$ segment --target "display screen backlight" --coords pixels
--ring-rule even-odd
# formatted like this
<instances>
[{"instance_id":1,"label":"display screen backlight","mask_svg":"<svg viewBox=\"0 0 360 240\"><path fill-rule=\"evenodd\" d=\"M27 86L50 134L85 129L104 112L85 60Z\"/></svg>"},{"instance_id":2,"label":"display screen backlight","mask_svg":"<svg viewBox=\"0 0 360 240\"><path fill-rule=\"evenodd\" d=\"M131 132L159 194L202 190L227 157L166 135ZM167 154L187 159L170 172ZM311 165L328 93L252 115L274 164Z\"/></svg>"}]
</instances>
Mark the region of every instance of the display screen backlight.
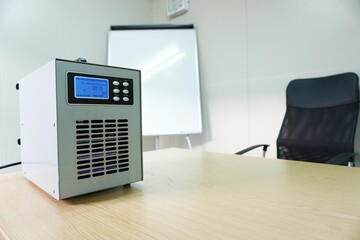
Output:
<instances>
[{"instance_id":1,"label":"display screen backlight","mask_svg":"<svg viewBox=\"0 0 360 240\"><path fill-rule=\"evenodd\" d=\"M75 76L74 81L74 87L75 95L74 93L75 98L90 99L109 99L109 81L108 79L79 76Z\"/></svg>"}]
</instances>

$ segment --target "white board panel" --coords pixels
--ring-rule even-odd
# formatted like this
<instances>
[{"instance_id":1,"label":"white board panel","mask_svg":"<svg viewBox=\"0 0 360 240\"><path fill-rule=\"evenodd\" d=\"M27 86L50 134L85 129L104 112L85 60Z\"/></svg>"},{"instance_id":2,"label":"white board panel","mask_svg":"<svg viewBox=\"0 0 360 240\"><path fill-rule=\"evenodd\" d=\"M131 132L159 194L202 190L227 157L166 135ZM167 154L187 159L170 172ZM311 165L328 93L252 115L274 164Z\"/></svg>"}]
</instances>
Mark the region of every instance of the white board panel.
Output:
<instances>
[{"instance_id":1,"label":"white board panel","mask_svg":"<svg viewBox=\"0 0 360 240\"><path fill-rule=\"evenodd\" d=\"M194 28L153 28L143 28L112 30L109 33L108 58L108 64L111 65L137 69L141 70L142 80L142 126L143 135L148 136L187 134L196 134L202 132L201 110L199 77L196 32Z\"/></svg>"}]
</instances>

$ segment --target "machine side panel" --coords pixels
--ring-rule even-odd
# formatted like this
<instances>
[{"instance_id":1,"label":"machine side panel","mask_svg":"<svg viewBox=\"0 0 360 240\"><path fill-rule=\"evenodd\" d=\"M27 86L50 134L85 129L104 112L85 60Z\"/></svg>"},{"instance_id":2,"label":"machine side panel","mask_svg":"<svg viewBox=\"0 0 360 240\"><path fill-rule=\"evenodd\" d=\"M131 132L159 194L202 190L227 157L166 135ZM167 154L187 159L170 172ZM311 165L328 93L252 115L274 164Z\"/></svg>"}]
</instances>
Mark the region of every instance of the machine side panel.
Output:
<instances>
[{"instance_id":1,"label":"machine side panel","mask_svg":"<svg viewBox=\"0 0 360 240\"><path fill-rule=\"evenodd\" d=\"M52 61L32 73L21 79L19 83L20 111L21 137L21 157L23 174L29 179L45 191L55 198L59 198L58 184L59 180L58 175L57 146L56 96L55 75L55 61Z\"/></svg>"}]
</instances>

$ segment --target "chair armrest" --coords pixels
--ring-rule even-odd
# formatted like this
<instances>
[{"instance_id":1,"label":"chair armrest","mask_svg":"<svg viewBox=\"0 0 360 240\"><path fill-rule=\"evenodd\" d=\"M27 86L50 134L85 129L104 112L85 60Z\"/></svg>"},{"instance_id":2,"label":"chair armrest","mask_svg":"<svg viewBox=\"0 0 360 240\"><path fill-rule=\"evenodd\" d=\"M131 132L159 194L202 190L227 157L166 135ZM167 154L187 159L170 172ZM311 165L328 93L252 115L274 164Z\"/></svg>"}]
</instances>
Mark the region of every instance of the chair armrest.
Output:
<instances>
[{"instance_id":1,"label":"chair armrest","mask_svg":"<svg viewBox=\"0 0 360 240\"><path fill-rule=\"evenodd\" d=\"M350 159L357 155L354 153L349 152L345 152L336 155L326 162L328 164L340 165L344 165L350 161Z\"/></svg>"},{"instance_id":2,"label":"chair armrest","mask_svg":"<svg viewBox=\"0 0 360 240\"><path fill-rule=\"evenodd\" d=\"M257 144L259 145L254 145L252 146L237 152L234 154L241 155L245 153L250 151L259 147L263 147L263 156L265 156L265 152L268 150L266 149L270 146L267 144Z\"/></svg>"}]
</instances>

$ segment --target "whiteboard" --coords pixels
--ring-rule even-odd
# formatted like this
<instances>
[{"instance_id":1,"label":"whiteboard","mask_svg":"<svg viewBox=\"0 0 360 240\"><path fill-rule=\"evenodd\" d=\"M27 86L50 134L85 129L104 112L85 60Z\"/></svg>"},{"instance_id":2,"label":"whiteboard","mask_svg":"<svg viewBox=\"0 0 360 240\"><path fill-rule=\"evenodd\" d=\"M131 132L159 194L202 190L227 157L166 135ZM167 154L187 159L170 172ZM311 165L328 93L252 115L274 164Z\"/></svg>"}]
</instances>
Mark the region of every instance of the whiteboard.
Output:
<instances>
[{"instance_id":1,"label":"whiteboard","mask_svg":"<svg viewBox=\"0 0 360 240\"><path fill-rule=\"evenodd\" d=\"M202 132L201 108L197 45L196 32L192 25L146 25L144 26L112 26L109 33L108 44L108 64L110 65L137 69L141 70L142 104L142 131L144 136L176 135L181 134L197 134Z\"/></svg>"}]
</instances>

